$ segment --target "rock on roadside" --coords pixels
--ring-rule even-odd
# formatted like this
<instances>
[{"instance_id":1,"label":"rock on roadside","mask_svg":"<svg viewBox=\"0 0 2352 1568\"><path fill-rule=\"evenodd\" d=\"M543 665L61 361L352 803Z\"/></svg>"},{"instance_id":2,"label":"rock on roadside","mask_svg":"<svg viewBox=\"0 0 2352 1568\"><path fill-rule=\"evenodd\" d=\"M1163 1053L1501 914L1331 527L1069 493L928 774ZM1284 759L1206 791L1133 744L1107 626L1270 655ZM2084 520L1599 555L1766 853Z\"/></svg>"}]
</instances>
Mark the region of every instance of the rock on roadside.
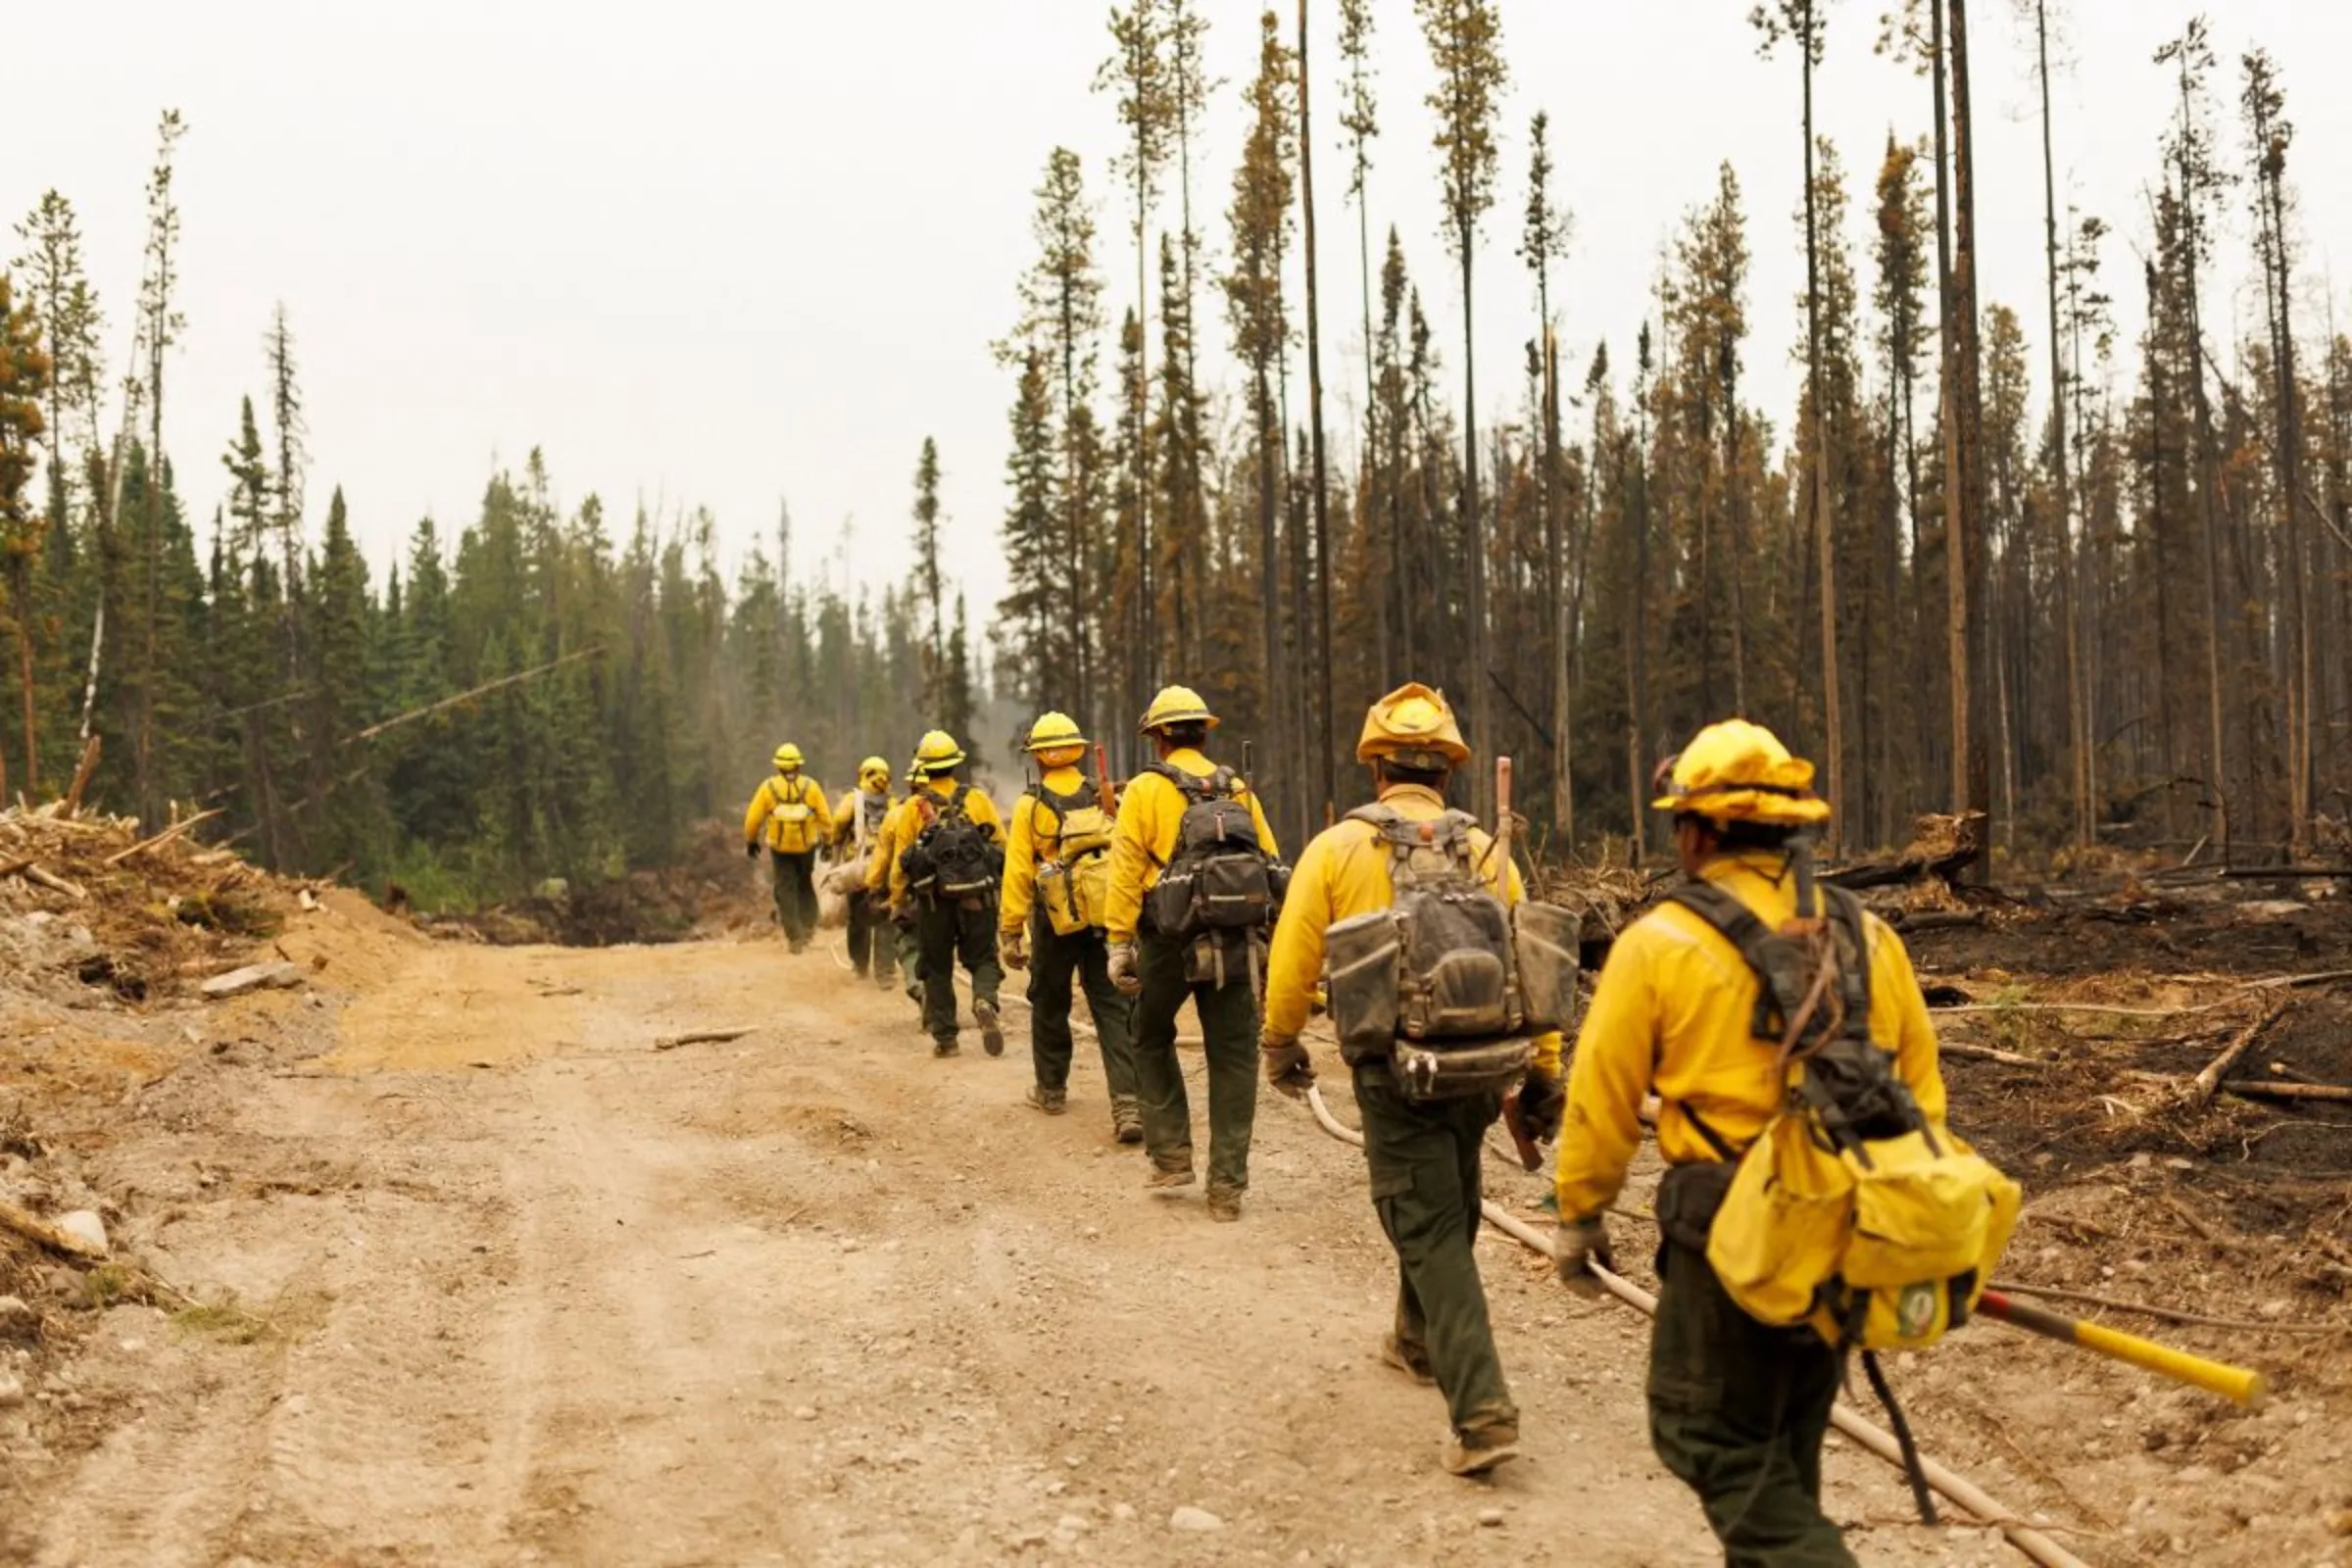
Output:
<instances>
[{"instance_id":1,"label":"rock on roadside","mask_svg":"<svg viewBox=\"0 0 2352 1568\"><path fill-rule=\"evenodd\" d=\"M110 1242L102 1219L94 1210L81 1209L63 1214L56 1223L60 1230L83 1243L97 1254L104 1255L110 1250Z\"/></svg>"},{"instance_id":2,"label":"rock on roadside","mask_svg":"<svg viewBox=\"0 0 2352 1568\"><path fill-rule=\"evenodd\" d=\"M300 985L304 978L302 969L294 963L281 961L247 966L230 971L203 982L199 989L202 996L208 1000L223 1000L266 989L289 989Z\"/></svg>"},{"instance_id":3,"label":"rock on roadside","mask_svg":"<svg viewBox=\"0 0 2352 1568\"><path fill-rule=\"evenodd\" d=\"M1224 1528L1224 1521L1215 1514L1196 1506L1187 1505L1177 1507L1170 1516L1169 1529L1176 1531L1201 1533L1217 1531Z\"/></svg>"}]
</instances>

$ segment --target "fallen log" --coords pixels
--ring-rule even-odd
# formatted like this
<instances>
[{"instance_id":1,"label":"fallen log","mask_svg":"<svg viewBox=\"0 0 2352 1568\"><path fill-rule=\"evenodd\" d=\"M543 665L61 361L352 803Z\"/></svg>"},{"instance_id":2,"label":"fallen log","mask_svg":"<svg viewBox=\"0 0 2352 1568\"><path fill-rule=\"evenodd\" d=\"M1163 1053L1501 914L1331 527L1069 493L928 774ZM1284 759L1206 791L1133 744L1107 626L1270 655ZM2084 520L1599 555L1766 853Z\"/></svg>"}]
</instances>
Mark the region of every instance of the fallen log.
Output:
<instances>
[{"instance_id":1,"label":"fallen log","mask_svg":"<svg viewBox=\"0 0 2352 1568\"><path fill-rule=\"evenodd\" d=\"M2225 1076L2263 1032L2292 1005L2289 1000L2275 1004L2244 1026L2193 1080L2185 1098L2189 1103L2203 1105L2211 1102Z\"/></svg>"},{"instance_id":2,"label":"fallen log","mask_svg":"<svg viewBox=\"0 0 2352 1568\"><path fill-rule=\"evenodd\" d=\"M1949 1040L1939 1042L1937 1048L1939 1054L1966 1059L1984 1060L2005 1065L2027 1067L2045 1067L2048 1063L2036 1058L1988 1047Z\"/></svg>"},{"instance_id":3,"label":"fallen log","mask_svg":"<svg viewBox=\"0 0 2352 1568\"><path fill-rule=\"evenodd\" d=\"M1985 816L1978 811L1952 816L1932 816L1920 818L1914 843L1895 857L1869 860L1821 872L1820 880L1851 891L1915 882L1934 876L1949 884L1983 857Z\"/></svg>"},{"instance_id":4,"label":"fallen log","mask_svg":"<svg viewBox=\"0 0 2352 1568\"><path fill-rule=\"evenodd\" d=\"M90 1259L102 1258L107 1254L104 1249L94 1247L79 1237L12 1204L0 1200L0 1228L49 1250L68 1256Z\"/></svg>"},{"instance_id":5,"label":"fallen log","mask_svg":"<svg viewBox=\"0 0 2352 1568\"><path fill-rule=\"evenodd\" d=\"M2339 1102L2352 1102L2352 1088L2329 1085L2299 1083L2270 1083L2242 1080L2232 1080L2222 1085L2223 1091L2239 1098L2270 1101L2294 1101Z\"/></svg>"}]
</instances>

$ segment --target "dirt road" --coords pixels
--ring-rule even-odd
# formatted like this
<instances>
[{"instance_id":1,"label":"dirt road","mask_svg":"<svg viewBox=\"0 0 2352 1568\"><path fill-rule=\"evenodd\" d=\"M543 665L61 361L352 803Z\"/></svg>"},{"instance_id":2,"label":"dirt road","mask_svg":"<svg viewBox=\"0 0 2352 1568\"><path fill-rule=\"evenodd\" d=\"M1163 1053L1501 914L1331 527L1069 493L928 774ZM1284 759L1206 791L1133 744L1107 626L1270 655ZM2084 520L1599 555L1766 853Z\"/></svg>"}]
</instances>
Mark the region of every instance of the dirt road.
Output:
<instances>
[{"instance_id":1,"label":"dirt road","mask_svg":"<svg viewBox=\"0 0 2352 1568\"><path fill-rule=\"evenodd\" d=\"M1212 1226L1198 1200L1148 1198L1139 1153L1110 1145L1098 1066L1081 1061L1070 1116L1049 1121L1020 1105L1027 1053L933 1061L903 999L857 983L821 949L796 960L763 939L603 951L467 948L371 932L310 937L337 956L341 991L322 1005L256 999L234 1048L134 1094L136 1130L104 1157L132 1246L179 1287L243 1310L213 1315L115 1306L57 1396L86 1432L20 1467L0 1552L43 1565L529 1563L867 1564L1007 1561L1695 1565L1719 1561L1693 1505L1647 1452L1640 1395L1644 1324L1617 1306L1571 1301L1523 1251L1496 1238L1481 1247L1531 1457L1486 1485L1446 1478L1433 1464L1443 1406L1373 1359L1394 1287L1354 1152L1318 1133L1301 1107L1268 1096L1245 1223ZM1893 1472L1834 1444L1829 1493L1870 1563L2015 1562L1989 1531L1917 1529ZM743 1041L654 1052L656 1037L718 1024L757 1026ZM1997 1465L1975 1473L2023 1507L2034 1490ZM1497 1195L1530 1198L1533 1179L1496 1172Z\"/></svg>"}]
</instances>

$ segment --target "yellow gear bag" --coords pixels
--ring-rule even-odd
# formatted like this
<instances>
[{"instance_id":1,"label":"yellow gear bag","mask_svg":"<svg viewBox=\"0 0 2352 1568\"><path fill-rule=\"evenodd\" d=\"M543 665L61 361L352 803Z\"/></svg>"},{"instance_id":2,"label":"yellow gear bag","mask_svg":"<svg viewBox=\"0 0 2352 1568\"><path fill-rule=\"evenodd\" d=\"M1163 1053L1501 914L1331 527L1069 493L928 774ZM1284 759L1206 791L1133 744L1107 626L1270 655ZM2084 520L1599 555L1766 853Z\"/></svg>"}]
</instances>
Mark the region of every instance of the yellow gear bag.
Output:
<instances>
[{"instance_id":1,"label":"yellow gear bag","mask_svg":"<svg viewBox=\"0 0 2352 1568\"><path fill-rule=\"evenodd\" d=\"M1113 825L1095 793L1065 797L1040 785L1032 799L1032 812L1040 800L1053 807L1057 818L1054 856L1040 864L1037 874L1037 899L1052 928L1057 936L1070 937L1103 926L1107 916L1109 855Z\"/></svg>"},{"instance_id":2,"label":"yellow gear bag","mask_svg":"<svg viewBox=\"0 0 2352 1568\"><path fill-rule=\"evenodd\" d=\"M794 792L790 797L777 792L775 780L768 783L772 804L767 826L768 841L772 850L787 854L807 853L816 848L819 835L814 826L818 813L806 800L807 784L797 779L791 787Z\"/></svg>"},{"instance_id":3,"label":"yellow gear bag","mask_svg":"<svg viewBox=\"0 0 2352 1568\"><path fill-rule=\"evenodd\" d=\"M1791 936L1770 933L1732 894L1711 886L1695 886L1674 896L1737 945L1761 984L1754 1032L1786 1054L1787 1099L1754 1143L1735 1152L1693 1114L1692 1123L1736 1168L1707 1234L1706 1256L1730 1297L1754 1319L1776 1326L1810 1325L1828 1344L1867 1350L1924 1348L1966 1322L1991 1279L2019 1219L2020 1187L1938 1122L1929 1121L1893 1071L1893 1056L1869 1037L1868 937L1858 900L1833 887L1817 958Z\"/></svg>"},{"instance_id":4,"label":"yellow gear bag","mask_svg":"<svg viewBox=\"0 0 2352 1568\"><path fill-rule=\"evenodd\" d=\"M1730 1297L1753 1318L1782 1327L1809 1323L1829 1344L1870 1350L1926 1348L1967 1320L1990 1279L2017 1223L2022 1195L2018 1185L1941 1127L1924 1127L1839 1149L1831 1146L1808 1109L1781 1111L1742 1155L1709 1235L1706 1255Z\"/></svg>"}]
</instances>

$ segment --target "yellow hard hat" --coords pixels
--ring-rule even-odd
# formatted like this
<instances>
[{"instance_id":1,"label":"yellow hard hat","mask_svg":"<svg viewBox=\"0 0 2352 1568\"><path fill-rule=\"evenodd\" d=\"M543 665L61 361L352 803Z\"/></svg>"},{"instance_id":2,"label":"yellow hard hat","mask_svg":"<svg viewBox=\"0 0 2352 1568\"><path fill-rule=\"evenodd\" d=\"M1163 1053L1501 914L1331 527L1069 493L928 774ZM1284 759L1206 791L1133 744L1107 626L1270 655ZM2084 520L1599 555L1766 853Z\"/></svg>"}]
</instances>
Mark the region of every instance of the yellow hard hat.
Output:
<instances>
[{"instance_id":1,"label":"yellow hard hat","mask_svg":"<svg viewBox=\"0 0 2352 1568\"><path fill-rule=\"evenodd\" d=\"M858 775L861 785L878 782L885 786L891 782L892 770L886 760L878 756L870 756L859 763Z\"/></svg>"},{"instance_id":2,"label":"yellow hard hat","mask_svg":"<svg viewBox=\"0 0 2352 1568\"><path fill-rule=\"evenodd\" d=\"M1185 686L1172 685L1162 689L1152 700L1138 726L1142 732L1151 733L1171 725L1189 722L1201 722L1213 728L1220 722L1197 691Z\"/></svg>"},{"instance_id":3,"label":"yellow hard hat","mask_svg":"<svg viewBox=\"0 0 2352 1568\"><path fill-rule=\"evenodd\" d=\"M777 748L773 757L773 762L776 768L787 771L796 770L804 765L803 755L796 744L786 743Z\"/></svg>"},{"instance_id":4,"label":"yellow hard hat","mask_svg":"<svg viewBox=\"0 0 2352 1568\"><path fill-rule=\"evenodd\" d=\"M1025 750L1032 755L1083 750L1088 743L1081 729L1071 717L1058 711L1047 711L1034 722L1029 733Z\"/></svg>"},{"instance_id":5,"label":"yellow hard hat","mask_svg":"<svg viewBox=\"0 0 2352 1568\"><path fill-rule=\"evenodd\" d=\"M1696 815L1716 821L1745 821L1803 827L1828 820L1831 807L1812 793L1815 765L1794 756L1772 731L1742 719L1732 719L1703 728L1670 764L1668 793L1653 802L1654 809Z\"/></svg>"},{"instance_id":6,"label":"yellow hard hat","mask_svg":"<svg viewBox=\"0 0 2352 1568\"><path fill-rule=\"evenodd\" d=\"M1461 735L1454 714L1442 693L1413 681L1390 693L1370 708L1356 750L1357 760L1367 762L1386 757L1409 767L1430 771L1459 767L1473 756Z\"/></svg>"},{"instance_id":7,"label":"yellow hard hat","mask_svg":"<svg viewBox=\"0 0 2352 1568\"><path fill-rule=\"evenodd\" d=\"M946 771L961 764L966 760L963 753L954 738L944 731L935 729L926 733L917 747L916 761L927 771Z\"/></svg>"}]
</instances>

